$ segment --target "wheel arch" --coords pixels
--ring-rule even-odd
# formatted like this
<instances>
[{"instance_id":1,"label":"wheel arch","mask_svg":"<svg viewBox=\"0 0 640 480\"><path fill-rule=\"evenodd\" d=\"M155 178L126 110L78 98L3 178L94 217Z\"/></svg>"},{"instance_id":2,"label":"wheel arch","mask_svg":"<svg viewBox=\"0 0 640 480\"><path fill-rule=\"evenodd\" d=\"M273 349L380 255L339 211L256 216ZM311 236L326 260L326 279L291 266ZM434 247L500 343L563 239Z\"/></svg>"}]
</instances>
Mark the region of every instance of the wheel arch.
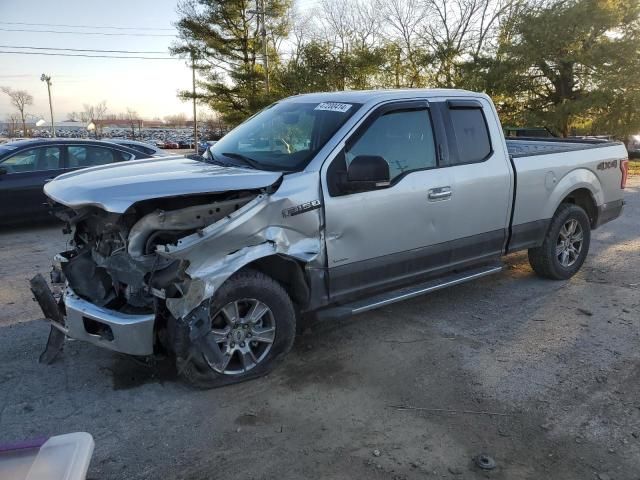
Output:
<instances>
[{"instance_id":1,"label":"wheel arch","mask_svg":"<svg viewBox=\"0 0 640 480\"><path fill-rule=\"evenodd\" d=\"M567 203L576 205L582 208L588 215L592 230L597 225L598 215L598 209L595 198L590 190L586 188L579 188L574 190L568 194L562 199L561 204L565 204Z\"/></svg>"},{"instance_id":2,"label":"wheel arch","mask_svg":"<svg viewBox=\"0 0 640 480\"><path fill-rule=\"evenodd\" d=\"M544 213L546 218L552 218L562 203L569 203L577 205L584 209L589 217L592 228L597 224L598 206L604 204L604 196L602 187L599 180L595 174L588 169L581 168L572 171L563 177L557 184L551 193Z\"/></svg>"},{"instance_id":3,"label":"wheel arch","mask_svg":"<svg viewBox=\"0 0 640 480\"><path fill-rule=\"evenodd\" d=\"M305 264L301 261L295 258L281 254L274 254L259 258L243 266L241 270L248 269L254 269L269 276L280 283L288 294L293 302L300 308L305 308L308 304L310 299L311 291L309 283L305 274Z\"/></svg>"}]
</instances>

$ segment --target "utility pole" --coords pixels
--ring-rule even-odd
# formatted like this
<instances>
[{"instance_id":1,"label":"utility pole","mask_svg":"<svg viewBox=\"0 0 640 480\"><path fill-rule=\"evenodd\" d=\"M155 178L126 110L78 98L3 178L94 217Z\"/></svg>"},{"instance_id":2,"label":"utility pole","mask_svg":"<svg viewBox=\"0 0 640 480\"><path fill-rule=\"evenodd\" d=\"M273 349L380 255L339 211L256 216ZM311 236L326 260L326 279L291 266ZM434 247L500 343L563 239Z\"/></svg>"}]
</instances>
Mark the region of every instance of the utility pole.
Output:
<instances>
[{"instance_id":1,"label":"utility pole","mask_svg":"<svg viewBox=\"0 0 640 480\"><path fill-rule=\"evenodd\" d=\"M266 21L265 17L266 15L264 0L260 0L260 5L262 25L261 33L263 45L264 64L265 72L265 81L266 93L269 94L270 92L269 71L268 48L267 40Z\"/></svg>"},{"instance_id":2,"label":"utility pole","mask_svg":"<svg viewBox=\"0 0 640 480\"><path fill-rule=\"evenodd\" d=\"M51 119L52 137L56 137L54 121L52 105L51 92L51 77L46 75L43 73L41 76L41 81L42 81L46 82L48 90L48 94L50 110Z\"/></svg>"},{"instance_id":3,"label":"utility pole","mask_svg":"<svg viewBox=\"0 0 640 480\"><path fill-rule=\"evenodd\" d=\"M258 27L262 40L265 75L265 85L266 93L270 94L269 62L268 55L268 46L266 24L266 19L267 13L265 7L265 0L256 0L257 9L246 11L249 13L258 15Z\"/></svg>"},{"instance_id":4,"label":"utility pole","mask_svg":"<svg viewBox=\"0 0 640 480\"><path fill-rule=\"evenodd\" d=\"M192 85L193 107L193 118L194 140L194 146L195 154L198 155L198 139L197 122L196 99L196 90L195 61L195 57L194 50L191 48L192 72Z\"/></svg>"}]
</instances>

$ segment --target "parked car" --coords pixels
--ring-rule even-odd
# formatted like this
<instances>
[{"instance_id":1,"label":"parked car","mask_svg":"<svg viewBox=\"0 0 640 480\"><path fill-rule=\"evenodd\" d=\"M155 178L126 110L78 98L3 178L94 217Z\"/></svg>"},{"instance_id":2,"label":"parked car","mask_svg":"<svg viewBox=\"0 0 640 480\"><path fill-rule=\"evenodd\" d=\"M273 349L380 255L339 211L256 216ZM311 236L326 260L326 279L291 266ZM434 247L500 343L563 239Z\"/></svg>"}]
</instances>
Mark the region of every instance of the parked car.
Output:
<instances>
[{"instance_id":1,"label":"parked car","mask_svg":"<svg viewBox=\"0 0 640 480\"><path fill-rule=\"evenodd\" d=\"M628 147L629 157L635 159L640 159L640 135L634 135L629 138L627 149Z\"/></svg>"},{"instance_id":2,"label":"parked car","mask_svg":"<svg viewBox=\"0 0 640 480\"><path fill-rule=\"evenodd\" d=\"M135 159L149 158L150 155L120 145L99 141L63 139L35 139L11 142L0 145L0 224L32 221L48 217L49 209L45 206L47 199L43 192L43 185L62 173L83 168Z\"/></svg>"},{"instance_id":3,"label":"parked car","mask_svg":"<svg viewBox=\"0 0 640 480\"><path fill-rule=\"evenodd\" d=\"M509 138L514 137L524 137L547 138L554 138L555 136L548 128L544 127L504 127L503 129L505 137Z\"/></svg>"},{"instance_id":4,"label":"parked car","mask_svg":"<svg viewBox=\"0 0 640 480\"><path fill-rule=\"evenodd\" d=\"M176 149L180 148L180 147L177 141L167 140L166 141L165 139L163 148L166 149Z\"/></svg>"},{"instance_id":5,"label":"parked car","mask_svg":"<svg viewBox=\"0 0 640 480\"><path fill-rule=\"evenodd\" d=\"M577 273L589 252L591 230L621 215L628 160L623 143L551 139L505 139L493 104L488 96L461 90L413 90L342 92L302 95L283 100L240 125L212 147L211 164L183 158L162 160L148 178L148 166L139 162L64 175L47 184L44 191L54 201L84 215L72 218L73 248L59 255L66 283L63 299L65 324L52 323L53 331L130 355L153 355L157 348L174 353L179 372L196 385L214 387L260 376L272 369L292 347L300 313L345 317L501 271L501 256L527 248L532 269L542 277L564 281ZM284 153L279 139L291 147Z\"/></svg>"},{"instance_id":6,"label":"parked car","mask_svg":"<svg viewBox=\"0 0 640 480\"><path fill-rule=\"evenodd\" d=\"M156 146L146 142L142 142L133 140L123 139L106 139L105 141L125 146L130 148L141 152L154 157L160 157L167 156L168 154Z\"/></svg>"}]
</instances>

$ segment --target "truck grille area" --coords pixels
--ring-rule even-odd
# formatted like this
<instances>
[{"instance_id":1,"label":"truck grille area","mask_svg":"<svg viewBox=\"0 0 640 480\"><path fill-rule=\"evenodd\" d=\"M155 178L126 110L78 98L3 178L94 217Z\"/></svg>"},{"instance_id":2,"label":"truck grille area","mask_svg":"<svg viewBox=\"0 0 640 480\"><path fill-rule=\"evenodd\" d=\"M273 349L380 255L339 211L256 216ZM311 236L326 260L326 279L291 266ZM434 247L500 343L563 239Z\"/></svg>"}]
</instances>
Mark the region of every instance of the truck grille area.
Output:
<instances>
[{"instance_id":1,"label":"truck grille area","mask_svg":"<svg viewBox=\"0 0 640 480\"><path fill-rule=\"evenodd\" d=\"M149 255L142 261L135 260L128 254L126 240L129 229L126 216L111 214L101 211L94 211L75 224L73 243L75 248L62 254L67 261L62 263L61 267L69 285L78 296L97 305L121 311L151 311L153 306L153 297L148 291L145 281L154 270L165 267L165 263L155 254Z\"/></svg>"}]
</instances>

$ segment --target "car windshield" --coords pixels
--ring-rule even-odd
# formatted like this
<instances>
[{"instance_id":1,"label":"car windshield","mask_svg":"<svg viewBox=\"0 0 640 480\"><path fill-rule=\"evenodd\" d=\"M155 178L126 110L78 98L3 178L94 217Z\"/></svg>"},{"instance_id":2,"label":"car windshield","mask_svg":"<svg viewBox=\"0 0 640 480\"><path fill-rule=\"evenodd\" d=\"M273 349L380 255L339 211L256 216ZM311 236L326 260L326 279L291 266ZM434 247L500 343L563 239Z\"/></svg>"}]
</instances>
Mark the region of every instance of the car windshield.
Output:
<instances>
[{"instance_id":1,"label":"car windshield","mask_svg":"<svg viewBox=\"0 0 640 480\"><path fill-rule=\"evenodd\" d=\"M225 136L210 148L212 160L227 164L236 164L265 170L294 171L302 170L331 137L361 105L352 103L318 102L310 103L282 102L271 106L252 117Z\"/></svg>"}]
</instances>

